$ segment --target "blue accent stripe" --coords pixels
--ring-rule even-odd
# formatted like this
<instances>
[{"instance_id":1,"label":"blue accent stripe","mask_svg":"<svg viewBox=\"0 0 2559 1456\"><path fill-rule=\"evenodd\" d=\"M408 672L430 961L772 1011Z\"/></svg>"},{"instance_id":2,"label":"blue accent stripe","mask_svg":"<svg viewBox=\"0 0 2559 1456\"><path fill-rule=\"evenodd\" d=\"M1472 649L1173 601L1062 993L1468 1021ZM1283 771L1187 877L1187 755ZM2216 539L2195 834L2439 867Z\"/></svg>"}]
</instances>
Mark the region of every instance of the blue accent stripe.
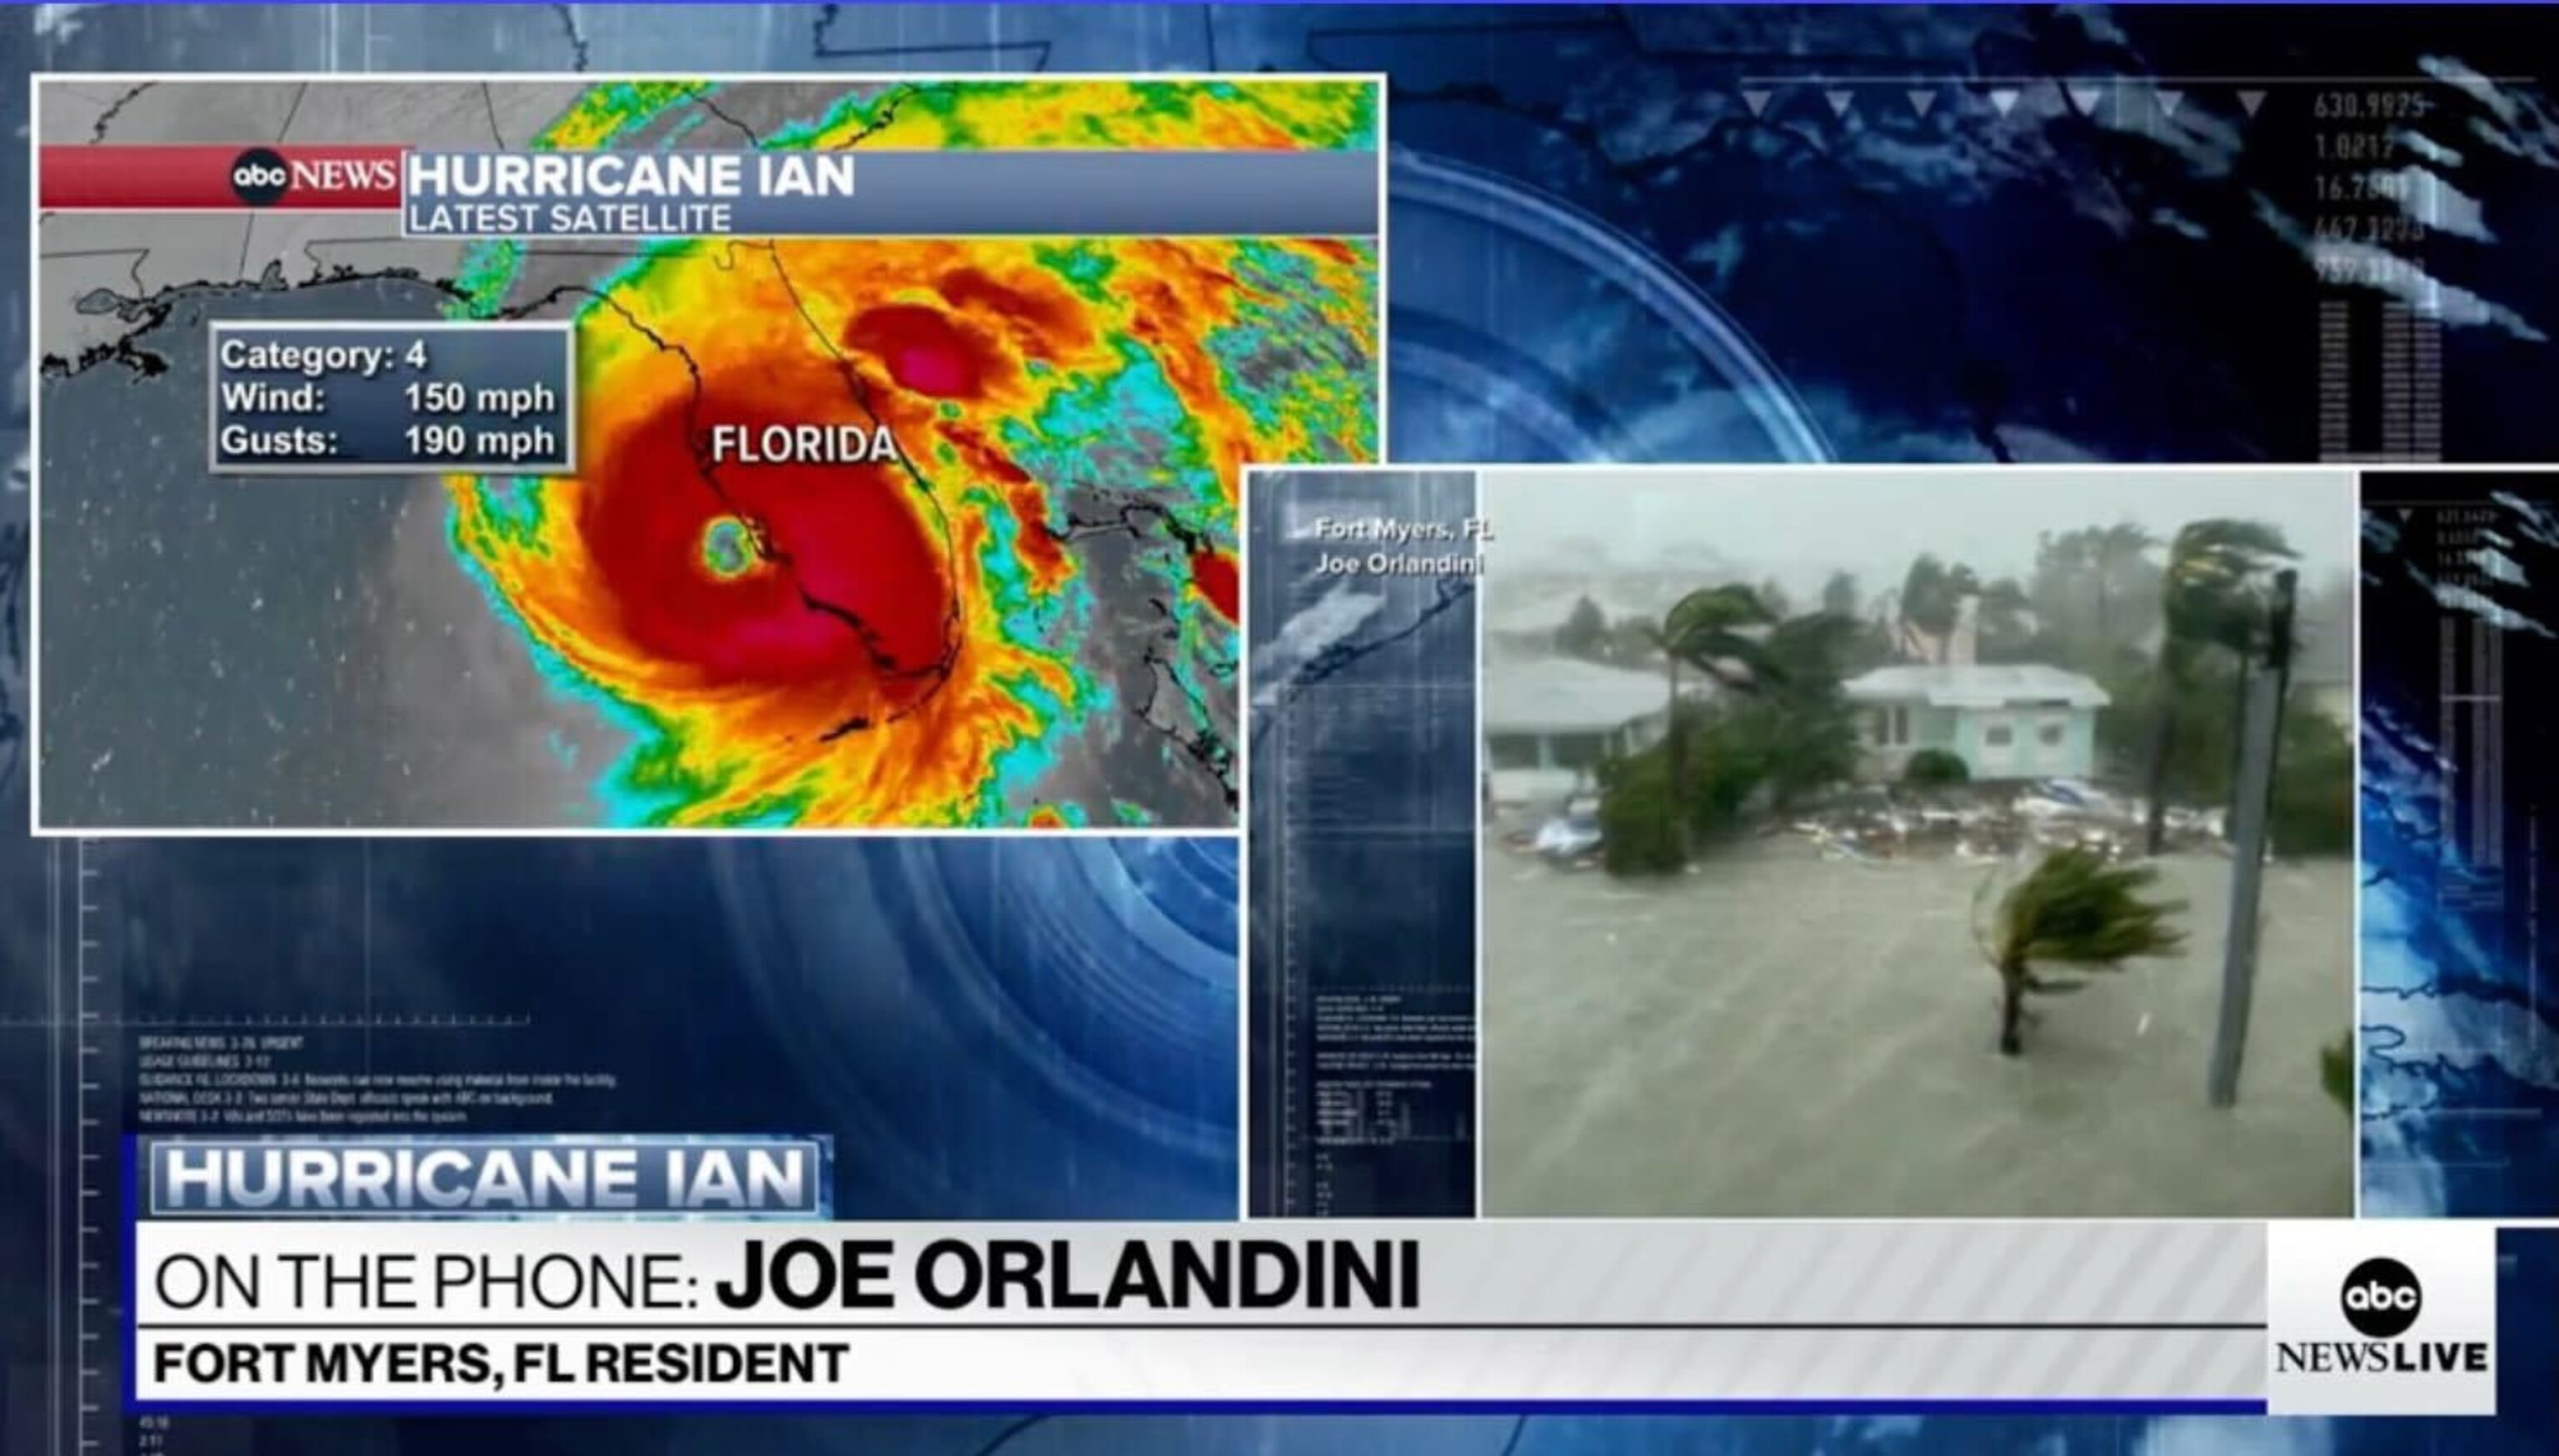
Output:
<instances>
[{"instance_id":1,"label":"blue accent stripe","mask_svg":"<svg viewBox=\"0 0 2559 1456\"><path fill-rule=\"evenodd\" d=\"M792 1415L825 1414L915 1415L1454 1415L1984 1416L2019 1415L2123 1416L2266 1416L2264 1400L1903 1400L1385 1401L1072 1401L1048 1402L883 1401L695 1402L683 1401L389 1402L126 1401L130 1414L325 1416L330 1415Z\"/></svg>"}]
</instances>

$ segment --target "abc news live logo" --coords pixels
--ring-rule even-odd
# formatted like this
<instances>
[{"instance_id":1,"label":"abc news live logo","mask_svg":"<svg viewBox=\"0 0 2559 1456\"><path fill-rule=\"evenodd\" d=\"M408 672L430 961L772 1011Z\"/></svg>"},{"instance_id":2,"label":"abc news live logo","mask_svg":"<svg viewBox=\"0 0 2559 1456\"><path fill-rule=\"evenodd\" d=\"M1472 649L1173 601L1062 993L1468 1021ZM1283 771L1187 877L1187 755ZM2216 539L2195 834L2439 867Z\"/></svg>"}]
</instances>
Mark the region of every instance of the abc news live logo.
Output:
<instances>
[{"instance_id":1,"label":"abc news live logo","mask_svg":"<svg viewBox=\"0 0 2559 1456\"><path fill-rule=\"evenodd\" d=\"M2375 1256L2353 1266L2339 1292L2339 1305L2347 1325L2367 1339L2360 1341L2280 1341L2275 1346L2277 1375L2488 1375L2490 1347L2483 1341L2409 1339L2425 1309L2423 1287L2412 1269L2395 1259Z\"/></svg>"},{"instance_id":2,"label":"abc news live logo","mask_svg":"<svg viewBox=\"0 0 2559 1456\"><path fill-rule=\"evenodd\" d=\"M389 159L308 158L290 161L270 147L251 147L240 152L231 162L227 177L232 194L244 207L263 208L276 206L292 192L344 193L357 190L393 191L400 186L399 163Z\"/></svg>"}]
</instances>

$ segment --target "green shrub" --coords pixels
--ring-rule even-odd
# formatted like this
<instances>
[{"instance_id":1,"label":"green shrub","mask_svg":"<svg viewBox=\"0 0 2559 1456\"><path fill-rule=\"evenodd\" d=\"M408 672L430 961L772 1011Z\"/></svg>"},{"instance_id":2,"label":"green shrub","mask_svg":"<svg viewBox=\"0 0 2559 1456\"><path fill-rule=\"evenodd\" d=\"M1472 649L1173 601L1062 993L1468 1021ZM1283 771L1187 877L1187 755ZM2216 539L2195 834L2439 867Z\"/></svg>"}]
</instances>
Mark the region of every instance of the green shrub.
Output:
<instances>
[{"instance_id":1,"label":"green shrub","mask_svg":"<svg viewBox=\"0 0 2559 1456\"><path fill-rule=\"evenodd\" d=\"M1772 754L1753 725L1725 720L1709 731L1693 733L1688 749L1686 771L1688 822L1696 838L1710 841L1737 829L1754 795L1772 780Z\"/></svg>"},{"instance_id":2,"label":"green shrub","mask_svg":"<svg viewBox=\"0 0 2559 1456\"><path fill-rule=\"evenodd\" d=\"M1684 838L1675 812L1666 756L1659 748L1632 757L1611 760L1600 769L1601 796L1599 813L1604 868L1613 875L1673 874L1686 865Z\"/></svg>"},{"instance_id":3,"label":"green shrub","mask_svg":"<svg viewBox=\"0 0 2559 1456\"><path fill-rule=\"evenodd\" d=\"M2342 1108L2352 1110L2355 1072L2353 1034L2349 1032L2321 1050L2321 1068L2323 1085L2330 1095Z\"/></svg>"},{"instance_id":4,"label":"green shrub","mask_svg":"<svg viewBox=\"0 0 2559 1456\"><path fill-rule=\"evenodd\" d=\"M1720 705L1682 704L1677 730L1684 742L1684 768L1675 787L1669 740L1635 755L1609 760L1599 768L1604 865L1613 874L1667 873L1684 867L1691 851L1738 833L1750 816L1847 778L1857 756L1854 723L1833 692L1823 693L1804 688L1787 697L1743 697Z\"/></svg>"},{"instance_id":5,"label":"green shrub","mask_svg":"<svg viewBox=\"0 0 2559 1456\"><path fill-rule=\"evenodd\" d=\"M1969 782L1969 768L1961 757L1951 752L1938 749L1922 749L1911 755L1905 765L1902 778L1905 784L1915 787L1943 787L1963 785Z\"/></svg>"},{"instance_id":6,"label":"green shrub","mask_svg":"<svg viewBox=\"0 0 2559 1456\"><path fill-rule=\"evenodd\" d=\"M1855 718L1834 691L1804 692L1734 703L1719 715L1704 739L1705 786L1711 792L1707 811L1729 819L1762 789L1778 809L1853 778L1860 754Z\"/></svg>"}]
</instances>

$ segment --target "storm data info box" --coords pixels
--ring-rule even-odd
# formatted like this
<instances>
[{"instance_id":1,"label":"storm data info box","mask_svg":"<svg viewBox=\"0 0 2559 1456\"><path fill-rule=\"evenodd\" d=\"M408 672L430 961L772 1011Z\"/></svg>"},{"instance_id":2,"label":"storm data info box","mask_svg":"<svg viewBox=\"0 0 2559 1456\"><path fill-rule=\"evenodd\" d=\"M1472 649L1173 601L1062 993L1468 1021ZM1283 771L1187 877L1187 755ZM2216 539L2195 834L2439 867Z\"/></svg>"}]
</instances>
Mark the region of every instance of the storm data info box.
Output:
<instances>
[{"instance_id":1,"label":"storm data info box","mask_svg":"<svg viewBox=\"0 0 2559 1456\"><path fill-rule=\"evenodd\" d=\"M342 322L274 326L222 321L209 325L211 470L217 474L303 474L480 472L529 476L574 472L574 334L566 322L484 321L400 326Z\"/></svg>"}]
</instances>

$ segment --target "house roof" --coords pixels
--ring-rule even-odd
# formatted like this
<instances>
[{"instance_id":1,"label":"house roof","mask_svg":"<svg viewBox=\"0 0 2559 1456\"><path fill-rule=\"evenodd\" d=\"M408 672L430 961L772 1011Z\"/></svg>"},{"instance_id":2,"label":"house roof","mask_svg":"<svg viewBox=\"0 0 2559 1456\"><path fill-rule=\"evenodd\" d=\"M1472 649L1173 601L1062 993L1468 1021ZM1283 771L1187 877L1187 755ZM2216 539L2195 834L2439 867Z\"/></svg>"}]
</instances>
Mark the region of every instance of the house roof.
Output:
<instances>
[{"instance_id":1,"label":"house roof","mask_svg":"<svg viewBox=\"0 0 2559 1456\"><path fill-rule=\"evenodd\" d=\"M1669 688L1667 676L1558 656L1489 661L1481 684L1483 725L1486 733L1537 733L1605 731L1666 712ZM1703 697L1705 692L1684 682L1684 697Z\"/></svg>"},{"instance_id":2,"label":"house roof","mask_svg":"<svg viewBox=\"0 0 2559 1456\"><path fill-rule=\"evenodd\" d=\"M2073 707L2102 707L2111 700L2103 688L2085 674L2041 664L1905 664L1877 668L1844 683L1844 691L1853 700L1872 702L1920 702L1939 707L1993 707L2021 703L2064 703Z\"/></svg>"}]
</instances>

